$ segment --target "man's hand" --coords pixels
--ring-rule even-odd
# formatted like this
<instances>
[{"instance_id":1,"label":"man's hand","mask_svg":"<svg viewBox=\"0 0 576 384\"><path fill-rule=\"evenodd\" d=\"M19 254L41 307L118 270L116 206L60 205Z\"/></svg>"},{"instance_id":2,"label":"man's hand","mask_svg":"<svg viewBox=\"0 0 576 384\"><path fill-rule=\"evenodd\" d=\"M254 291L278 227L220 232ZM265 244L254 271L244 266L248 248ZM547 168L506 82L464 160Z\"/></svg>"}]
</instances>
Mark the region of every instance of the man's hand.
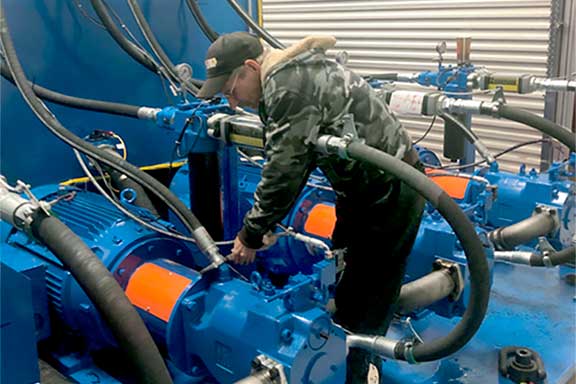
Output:
<instances>
[{"instance_id":1,"label":"man's hand","mask_svg":"<svg viewBox=\"0 0 576 384\"><path fill-rule=\"evenodd\" d=\"M277 236L270 232L262 238L263 246L258 249L253 249L248 247L243 244L237 236L234 241L234 245L231 252L231 260L238 264L249 264L255 261L255 255L257 250L264 250L270 247L276 243Z\"/></svg>"},{"instance_id":2,"label":"man's hand","mask_svg":"<svg viewBox=\"0 0 576 384\"><path fill-rule=\"evenodd\" d=\"M238 264L248 264L253 263L255 259L256 249L249 248L243 244L237 236L234 241L234 245L231 252L231 257L232 261Z\"/></svg>"}]
</instances>

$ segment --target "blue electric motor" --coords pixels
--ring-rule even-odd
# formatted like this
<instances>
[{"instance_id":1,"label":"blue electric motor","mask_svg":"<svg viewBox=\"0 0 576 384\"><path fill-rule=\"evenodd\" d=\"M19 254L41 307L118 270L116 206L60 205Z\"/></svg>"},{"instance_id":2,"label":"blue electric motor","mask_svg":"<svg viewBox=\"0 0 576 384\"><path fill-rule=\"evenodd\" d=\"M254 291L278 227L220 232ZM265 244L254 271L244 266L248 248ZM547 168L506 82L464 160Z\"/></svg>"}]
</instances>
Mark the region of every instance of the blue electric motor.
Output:
<instances>
[{"instance_id":1,"label":"blue electric motor","mask_svg":"<svg viewBox=\"0 0 576 384\"><path fill-rule=\"evenodd\" d=\"M143 318L155 339L165 350L175 377L186 377L182 382L205 382L214 379L221 383L235 382L251 374L251 365L255 359L263 358L280 363L287 382L341 383L345 379L346 338L343 330L333 323L325 307L334 288L335 265L332 261L322 260L314 264L310 274L295 274L279 288L263 275L255 271L248 277L238 276L225 266L203 275L198 272L189 245L182 241L158 234L125 217L100 195L78 189L47 186L34 190L35 195L49 201L59 198L52 211L85 242L111 271ZM70 274L49 251L22 232L14 231L2 245L2 262L9 266L27 263L45 268L48 301L56 316L55 321L84 341L89 352L116 345L111 334L91 302ZM85 364L69 366L68 376L74 377L74 371L83 368ZM68 366L63 356L61 366Z\"/></svg>"}]
</instances>

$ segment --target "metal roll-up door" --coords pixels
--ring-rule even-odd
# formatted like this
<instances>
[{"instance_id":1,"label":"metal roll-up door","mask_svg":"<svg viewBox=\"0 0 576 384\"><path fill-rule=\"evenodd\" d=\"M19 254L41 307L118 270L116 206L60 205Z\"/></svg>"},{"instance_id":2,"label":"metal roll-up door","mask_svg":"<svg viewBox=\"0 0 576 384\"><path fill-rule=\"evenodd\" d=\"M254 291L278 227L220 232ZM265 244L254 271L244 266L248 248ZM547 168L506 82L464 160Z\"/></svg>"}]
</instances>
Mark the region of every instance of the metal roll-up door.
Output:
<instances>
[{"instance_id":1,"label":"metal roll-up door","mask_svg":"<svg viewBox=\"0 0 576 384\"><path fill-rule=\"evenodd\" d=\"M263 26L276 38L288 45L310 34L331 34L339 40L333 54L344 49L350 56L348 66L360 74L383 72L417 72L437 69L435 46L441 40L447 41L448 51L444 56L445 63L455 63L455 38L463 36L472 37L472 62L493 72L514 73L527 73L545 77L547 70L551 1L535 0L411 0L395 1L375 0L353 1L301 0L262 0ZM481 117L473 117L473 128L492 152L496 153L521 142L540 139L541 135L531 128L507 121ZM501 169L517 171L521 163L540 169L541 143L521 148L500 158ZM535 93L528 95L507 95L507 103L544 115L544 93ZM442 155L442 120L438 119L432 131L422 144ZM428 127L430 118L401 118L414 139L419 138ZM397 88L424 89L414 85L399 84ZM474 98L485 100L490 96L481 95Z\"/></svg>"}]
</instances>

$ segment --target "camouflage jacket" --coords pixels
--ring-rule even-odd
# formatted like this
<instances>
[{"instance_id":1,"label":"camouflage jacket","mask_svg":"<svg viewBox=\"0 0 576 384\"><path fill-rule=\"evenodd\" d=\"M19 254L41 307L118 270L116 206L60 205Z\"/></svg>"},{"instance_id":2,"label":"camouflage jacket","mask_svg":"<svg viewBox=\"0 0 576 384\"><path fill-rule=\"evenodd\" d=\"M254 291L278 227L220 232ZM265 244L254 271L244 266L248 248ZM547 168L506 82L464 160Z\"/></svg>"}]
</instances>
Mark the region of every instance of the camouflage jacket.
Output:
<instances>
[{"instance_id":1,"label":"camouflage jacket","mask_svg":"<svg viewBox=\"0 0 576 384\"><path fill-rule=\"evenodd\" d=\"M323 50L334 44L336 40L318 40L312 37L284 51L275 52L272 59L265 59L262 65L262 99L260 105L260 117L265 126L265 142L266 162L263 168L261 180L257 187L254 206L245 216L244 225L239 235L242 242L250 248L259 248L264 234L275 226L289 212L312 171L318 166L332 184L340 206L369 207L385 197L390 176L373 166L352 160L341 159L335 155L324 155L315 151L314 142L319 135L326 134L341 136L343 116L348 114L352 116L358 134L366 144L397 156L411 146L411 141L406 131L373 89L361 77L327 57Z\"/></svg>"}]
</instances>

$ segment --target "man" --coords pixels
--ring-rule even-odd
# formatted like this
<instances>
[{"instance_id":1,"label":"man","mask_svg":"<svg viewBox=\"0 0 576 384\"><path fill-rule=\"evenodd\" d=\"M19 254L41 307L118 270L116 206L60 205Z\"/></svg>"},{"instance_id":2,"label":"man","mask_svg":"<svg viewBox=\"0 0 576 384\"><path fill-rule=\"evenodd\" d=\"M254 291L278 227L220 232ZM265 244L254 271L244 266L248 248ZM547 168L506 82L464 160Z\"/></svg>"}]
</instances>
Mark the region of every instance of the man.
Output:
<instances>
[{"instance_id":1,"label":"man","mask_svg":"<svg viewBox=\"0 0 576 384\"><path fill-rule=\"evenodd\" d=\"M309 37L284 50L264 49L257 37L243 31L221 36L209 47L206 58L207 79L198 97L211 97L218 93L225 95L233 108L239 106L257 109L265 128L265 149L267 160L262 171L262 178L256 190L254 207L245 215L242 229L238 234L232 251L234 260L240 263L254 262L256 250L263 246L263 239L290 210L312 171L319 166L332 185L337 197L336 207L337 221L332 240L335 249L344 249L345 270L336 289L336 306L335 321L351 331L366 334L384 334L388 328L403 276L405 264L417 232L424 203L417 193L394 177L369 164L315 152L314 142L322 134L341 136L347 121L354 124L359 136L366 144L401 158L409 164L420 166L408 134L377 94L361 77L325 56L325 51L337 43L333 37ZM351 350L347 360L347 383L366 382L369 363L378 361L362 350Z\"/></svg>"}]
</instances>

